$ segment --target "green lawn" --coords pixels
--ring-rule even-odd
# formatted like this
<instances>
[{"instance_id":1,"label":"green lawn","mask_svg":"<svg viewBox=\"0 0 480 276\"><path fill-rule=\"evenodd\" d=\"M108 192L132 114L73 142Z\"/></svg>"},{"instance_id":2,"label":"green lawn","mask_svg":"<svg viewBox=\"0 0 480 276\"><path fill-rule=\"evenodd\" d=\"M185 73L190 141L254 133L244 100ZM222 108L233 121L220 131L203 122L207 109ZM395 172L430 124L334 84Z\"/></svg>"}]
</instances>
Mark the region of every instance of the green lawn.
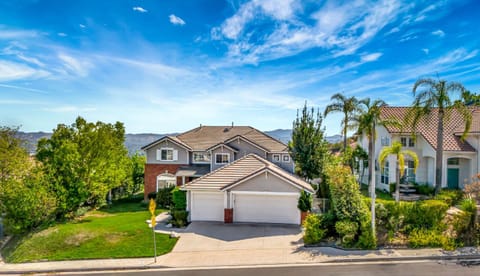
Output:
<instances>
[{"instance_id":1,"label":"green lawn","mask_svg":"<svg viewBox=\"0 0 480 276\"><path fill-rule=\"evenodd\" d=\"M376 192L376 197L377 199L390 200L394 200L391 194L388 193L377 189ZM368 185L363 185L362 183L361 188L361 193L366 197L370 197L370 193L368 187Z\"/></svg>"},{"instance_id":2,"label":"green lawn","mask_svg":"<svg viewBox=\"0 0 480 276\"><path fill-rule=\"evenodd\" d=\"M83 217L74 221L56 225L24 237L11 243L5 248L3 255L6 261L15 263L45 260L63 260L107 258L148 257L154 255L153 244L153 236L152 231L144 221L151 218L146 206L142 206L138 203L116 203L112 207L90 212ZM177 240L164 234L156 234L157 255L161 255L171 251Z\"/></svg>"}]
</instances>

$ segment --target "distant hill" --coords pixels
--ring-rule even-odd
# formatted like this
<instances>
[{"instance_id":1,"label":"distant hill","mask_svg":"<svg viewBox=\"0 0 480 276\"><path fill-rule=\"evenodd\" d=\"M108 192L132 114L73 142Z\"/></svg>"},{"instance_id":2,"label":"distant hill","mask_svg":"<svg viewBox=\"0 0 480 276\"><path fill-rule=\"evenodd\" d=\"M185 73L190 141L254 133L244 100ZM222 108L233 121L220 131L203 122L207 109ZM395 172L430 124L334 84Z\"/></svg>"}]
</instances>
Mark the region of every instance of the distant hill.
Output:
<instances>
[{"instance_id":1,"label":"distant hill","mask_svg":"<svg viewBox=\"0 0 480 276\"><path fill-rule=\"evenodd\" d=\"M157 134L150 133L146 134L126 134L125 139L125 145L129 152L129 154L133 154L138 151L141 151L141 147L142 147L166 135L175 135L178 133L164 134ZM26 142L26 147L29 152L33 154L36 150L36 146L39 139L44 138L50 138L53 133L39 132L19 132L19 137ZM290 141L291 137L292 129L277 129L270 131L265 131L266 134L286 144ZM342 140L342 135L335 135L333 136L327 136L326 138L327 142L332 143L336 143Z\"/></svg>"}]
</instances>

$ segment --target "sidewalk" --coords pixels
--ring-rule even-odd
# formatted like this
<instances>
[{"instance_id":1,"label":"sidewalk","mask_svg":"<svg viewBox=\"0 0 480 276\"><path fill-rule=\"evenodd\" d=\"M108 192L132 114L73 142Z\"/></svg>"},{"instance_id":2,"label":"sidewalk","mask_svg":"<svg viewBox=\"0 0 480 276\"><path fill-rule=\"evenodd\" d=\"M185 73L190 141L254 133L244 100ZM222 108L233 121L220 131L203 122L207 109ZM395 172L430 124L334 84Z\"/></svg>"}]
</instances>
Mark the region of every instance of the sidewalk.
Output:
<instances>
[{"instance_id":1,"label":"sidewalk","mask_svg":"<svg viewBox=\"0 0 480 276\"><path fill-rule=\"evenodd\" d=\"M161 268L187 268L221 266L250 266L284 264L304 264L338 262L352 262L373 261L427 260L474 259L480 259L479 248L466 248L451 252L444 252L440 249L393 249L348 251L326 247L318 247L306 248L301 246L290 250L285 249L241 250L215 251L201 252L176 252L157 257L156 264L152 258L112 259L69 261L43 262L16 264L6 264L0 263L0 274L19 274L32 273L88 271L138 269Z\"/></svg>"}]
</instances>

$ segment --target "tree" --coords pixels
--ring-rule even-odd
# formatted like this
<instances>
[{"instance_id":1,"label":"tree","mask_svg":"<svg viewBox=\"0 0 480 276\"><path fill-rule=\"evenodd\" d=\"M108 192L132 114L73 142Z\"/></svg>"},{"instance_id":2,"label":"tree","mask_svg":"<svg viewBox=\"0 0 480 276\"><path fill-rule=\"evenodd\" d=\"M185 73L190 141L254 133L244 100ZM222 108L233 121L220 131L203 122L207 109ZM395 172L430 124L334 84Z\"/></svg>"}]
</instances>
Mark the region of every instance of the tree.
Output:
<instances>
[{"instance_id":1,"label":"tree","mask_svg":"<svg viewBox=\"0 0 480 276\"><path fill-rule=\"evenodd\" d=\"M436 143L437 147L436 152L436 167L435 190L435 195L440 192L442 183L443 159L443 153L444 127L446 122L450 119L452 112L458 112L464 120L465 127L461 139L464 140L470 128L472 120L471 112L468 109L461 101L452 101L449 95L455 93L460 94L466 90L461 83L453 82L448 82L444 80L424 79L420 79L415 82L412 92L415 98L413 103L407 114L407 124L411 125L414 132L422 120L429 120L433 116L437 115L437 132ZM431 113L436 108L438 113Z\"/></svg>"},{"instance_id":2,"label":"tree","mask_svg":"<svg viewBox=\"0 0 480 276\"><path fill-rule=\"evenodd\" d=\"M414 171L417 169L419 161L416 153L410 150L402 150L402 144L398 141L392 143L392 146L384 147L380 153L379 158L379 163L383 169L385 159L390 155L396 155L396 181L395 198L396 202L399 202L399 189L400 183L399 185L400 179L404 174L405 158L406 156L410 156L414 162Z\"/></svg>"},{"instance_id":3,"label":"tree","mask_svg":"<svg viewBox=\"0 0 480 276\"><path fill-rule=\"evenodd\" d=\"M296 165L296 173L305 179L310 180L317 178L321 175L325 157L328 151L327 147L327 143L324 138L324 131L322 128L322 118L319 112L317 110L316 116L313 108L309 110L306 103L300 116L297 110L297 119L293 122L292 139L289 143L289 151Z\"/></svg>"},{"instance_id":4,"label":"tree","mask_svg":"<svg viewBox=\"0 0 480 276\"><path fill-rule=\"evenodd\" d=\"M128 176L128 161L127 150L124 145L124 127L122 123L106 124L102 122L90 123L79 116L73 125L69 126L61 124L55 129L50 139L42 139L38 142L37 153L37 159L43 163L44 171L55 194L59 203L58 216L63 216L74 211L85 204L94 207L102 205L105 201L107 193L112 189L121 185Z\"/></svg>"},{"instance_id":5,"label":"tree","mask_svg":"<svg viewBox=\"0 0 480 276\"><path fill-rule=\"evenodd\" d=\"M467 106L480 106L480 95L467 90L464 90L461 94L461 101Z\"/></svg>"},{"instance_id":6,"label":"tree","mask_svg":"<svg viewBox=\"0 0 480 276\"><path fill-rule=\"evenodd\" d=\"M336 102L331 104L326 107L324 113L325 118L329 113L336 112L342 112L344 116L341 123L342 127L343 137L343 149L345 150L347 147L347 131L353 128L353 125L350 124L354 119L356 113L360 112L359 103L356 97L352 96L353 97L347 97L343 94L337 93L332 96L331 100Z\"/></svg>"},{"instance_id":7,"label":"tree","mask_svg":"<svg viewBox=\"0 0 480 276\"><path fill-rule=\"evenodd\" d=\"M364 133L368 140L368 153L369 159L368 163L369 173L369 183L370 193L372 201L371 205L372 223L372 232L375 236L375 165L375 151L376 127L383 125L396 124L396 122L387 119L381 118L381 107L386 105L385 101L379 100L372 101L368 98L359 102L365 106L360 116L356 117L356 123L358 126L358 133Z\"/></svg>"},{"instance_id":8,"label":"tree","mask_svg":"<svg viewBox=\"0 0 480 276\"><path fill-rule=\"evenodd\" d=\"M23 141L19 139L17 134L18 128L0 127L0 214L3 214L7 231L11 233L21 233L34 228L53 219L56 208L56 201L46 185L38 165L28 154L25 148L22 147Z\"/></svg>"}]
</instances>

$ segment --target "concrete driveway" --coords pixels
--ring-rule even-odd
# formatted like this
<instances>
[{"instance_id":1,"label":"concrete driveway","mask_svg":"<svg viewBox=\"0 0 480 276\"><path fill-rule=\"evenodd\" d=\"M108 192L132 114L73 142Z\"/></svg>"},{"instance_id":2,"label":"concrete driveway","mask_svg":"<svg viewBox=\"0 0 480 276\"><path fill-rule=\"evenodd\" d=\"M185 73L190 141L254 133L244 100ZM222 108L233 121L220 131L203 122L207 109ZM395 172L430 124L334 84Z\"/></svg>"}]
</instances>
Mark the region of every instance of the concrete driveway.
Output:
<instances>
[{"instance_id":1,"label":"concrete driveway","mask_svg":"<svg viewBox=\"0 0 480 276\"><path fill-rule=\"evenodd\" d=\"M175 247L172 252L177 253L181 252L210 251L241 250L285 249L294 250L303 244L301 230L299 226L263 224L229 224L210 222L192 222L182 234Z\"/></svg>"}]
</instances>

